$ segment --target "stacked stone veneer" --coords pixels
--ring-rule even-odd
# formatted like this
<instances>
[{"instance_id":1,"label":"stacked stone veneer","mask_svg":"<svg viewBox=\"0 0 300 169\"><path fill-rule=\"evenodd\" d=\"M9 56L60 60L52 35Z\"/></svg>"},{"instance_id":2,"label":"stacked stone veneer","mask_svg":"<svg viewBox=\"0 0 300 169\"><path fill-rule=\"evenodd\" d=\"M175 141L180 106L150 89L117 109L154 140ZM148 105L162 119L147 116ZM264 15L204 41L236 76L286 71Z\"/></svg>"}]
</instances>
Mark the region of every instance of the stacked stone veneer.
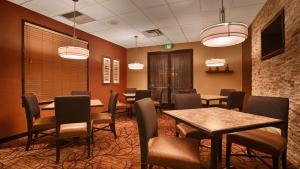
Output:
<instances>
[{"instance_id":1,"label":"stacked stone veneer","mask_svg":"<svg viewBox=\"0 0 300 169\"><path fill-rule=\"evenodd\" d=\"M300 0L268 0L252 23L252 75L252 95L277 96L284 97L288 97L290 100L289 123L288 155L288 158L292 163L300 168ZM285 11L285 52L270 59L262 61L261 58L261 30L283 7Z\"/></svg>"}]
</instances>

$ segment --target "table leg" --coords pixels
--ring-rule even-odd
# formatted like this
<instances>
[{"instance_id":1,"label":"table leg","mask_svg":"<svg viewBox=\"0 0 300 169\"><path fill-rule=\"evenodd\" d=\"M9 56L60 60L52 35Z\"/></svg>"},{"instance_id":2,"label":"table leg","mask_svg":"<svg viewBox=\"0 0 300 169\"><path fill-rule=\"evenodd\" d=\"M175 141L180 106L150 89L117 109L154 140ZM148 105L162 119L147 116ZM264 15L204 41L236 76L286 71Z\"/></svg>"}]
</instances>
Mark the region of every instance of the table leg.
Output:
<instances>
[{"instance_id":1,"label":"table leg","mask_svg":"<svg viewBox=\"0 0 300 169\"><path fill-rule=\"evenodd\" d=\"M209 100L206 100L206 107L209 107Z\"/></svg>"},{"instance_id":2,"label":"table leg","mask_svg":"<svg viewBox=\"0 0 300 169\"><path fill-rule=\"evenodd\" d=\"M218 135L215 135L211 137L211 147L210 162L210 168L213 169L217 169L218 159L218 154L220 138Z\"/></svg>"}]
</instances>

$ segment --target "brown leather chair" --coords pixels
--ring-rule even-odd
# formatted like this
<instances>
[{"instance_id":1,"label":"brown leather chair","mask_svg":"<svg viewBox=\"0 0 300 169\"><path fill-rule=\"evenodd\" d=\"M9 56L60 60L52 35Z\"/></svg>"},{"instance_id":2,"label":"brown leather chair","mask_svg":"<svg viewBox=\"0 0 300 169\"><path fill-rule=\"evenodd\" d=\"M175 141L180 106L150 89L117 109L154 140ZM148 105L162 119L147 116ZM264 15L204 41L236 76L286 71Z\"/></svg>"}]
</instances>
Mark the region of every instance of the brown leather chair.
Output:
<instances>
[{"instance_id":1,"label":"brown leather chair","mask_svg":"<svg viewBox=\"0 0 300 169\"><path fill-rule=\"evenodd\" d=\"M241 91L236 91L232 92L228 95L227 104L214 104L209 107L217 107L229 109L237 109L242 112L243 110L243 104L244 100L245 92Z\"/></svg>"},{"instance_id":2,"label":"brown leather chair","mask_svg":"<svg viewBox=\"0 0 300 169\"><path fill-rule=\"evenodd\" d=\"M158 126L155 108L152 99L146 98L135 102L135 108L137 111L137 119L139 134L140 141L141 161L141 169L145 169L149 166L156 165L179 169L200 169L199 143L197 140L181 138L171 137L158 137Z\"/></svg>"},{"instance_id":3,"label":"brown leather chair","mask_svg":"<svg viewBox=\"0 0 300 169\"><path fill-rule=\"evenodd\" d=\"M56 127L56 163L59 163L60 157L60 143L62 139L72 138L77 137L85 137L87 140L87 145L88 159L90 156L90 140L92 136L92 123L90 115L90 97L82 95L66 96L55 97L55 105Z\"/></svg>"},{"instance_id":4,"label":"brown leather chair","mask_svg":"<svg viewBox=\"0 0 300 169\"><path fill-rule=\"evenodd\" d=\"M287 98L274 97L256 96L250 96L248 103L248 108L247 112L252 114L275 118L283 120L285 123L281 126L274 126L281 129L281 135L273 133L260 129L249 130L240 132L232 133L227 135L226 161L226 167L230 167L230 159L231 151L232 143L238 144L247 147L248 153L247 155L251 157L256 156L251 154L251 149L253 149L271 155L273 160L273 168L276 169L278 168L279 159L282 158L282 168L284 169L286 168L287 148L288 119L289 107L289 99ZM235 154L235 156L242 155L240 154ZM242 154L243 156L246 154Z\"/></svg>"},{"instance_id":5,"label":"brown leather chair","mask_svg":"<svg viewBox=\"0 0 300 169\"><path fill-rule=\"evenodd\" d=\"M91 97L91 92L89 91L71 91L71 95L87 95Z\"/></svg>"},{"instance_id":6,"label":"brown leather chair","mask_svg":"<svg viewBox=\"0 0 300 169\"><path fill-rule=\"evenodd\" d=\"M183 94L188 93L197 93L196 89L192 88L190 89L185 89L177 90L177 93Z\"/></svg>"},{"instance_id":7,"label":"brown leather chair","mask_svg":"<svg viewBox=\"0 0 300 169\"><path fill-rule=\"evenodd\" d=\"M125 93L136 93L136 88L126 88L125 91ZM126 98L125 102L126 101L128 103L133 104L135 100L135 98Z\"/></svg>"},{"instance_id":8,"label":"brown leather chair","mask_svg":"<svg viewBox=\"0 0 300 169\"><path fill-rule=\"evenodd\" d=\"M26 147L25 149L27 152L32 142L40 138L54 133L45 133L44 131L52 129L56 128L55 127L55 116L41 117L40 116L40 109L38 100L35 94L31 93L28 93L23 96L22 97L23 104L25 108L26 117L27 121L27 138L28 136ZM33 134L35 135L35 138L32 138ZM41 134L39 138L38 135Z\"/></svg>"},{"instance_id":9,"label":"brown leather chair","mask_svg":"<svg viewBox=\"0 0 300 169\"><path fill-rule=\"evenodd\" d=\"M158 88L153 88L152 91L152 99L154 103L156 110L156 111L159 110L162 115L162 100L163 88L161 87Z\"/></svg>"},{"instance_id":10,"label":"brown leather chair","mask_svg":"<svg viewBox=\"0 0 300 169\"><path fill-rule=\"evenodd\" d=\"M99 113L93 113L91 114L91 118L93 121L93 132L96 132L100 130L112 131L114 135L115 139L117 137L116 132L115 125L115 121L116 109L118 98L118 93L112 91L110 95L108 107L108 111ZM107 124L109 125L100 128L96 127L97 124Z\"/></svg>"},{"instance_id":11,"label":"brown leather chair","mask_svg":"<svg viewBox=\"0 0 300 169\"><path fill-rule=\"evenodd\" d=\"M151 98L152 96L152 91L150 90L136 90L136 92L135 101L136 101L146 98Z\"/></svg>"},{"instance_id":12,"label":"brown leather chair","mask_svg":"<svg viewBox=\"0 0 300 169\"><path fill-rule=\"evenodd\" d=\"M235 89L221 89L220 91L220 95L223 96L229 96L229 94L236 91ZM219 104L223 104L224 101L226 104L227 100L228 99L220 99Z\"/></svg>"}]
</instances>

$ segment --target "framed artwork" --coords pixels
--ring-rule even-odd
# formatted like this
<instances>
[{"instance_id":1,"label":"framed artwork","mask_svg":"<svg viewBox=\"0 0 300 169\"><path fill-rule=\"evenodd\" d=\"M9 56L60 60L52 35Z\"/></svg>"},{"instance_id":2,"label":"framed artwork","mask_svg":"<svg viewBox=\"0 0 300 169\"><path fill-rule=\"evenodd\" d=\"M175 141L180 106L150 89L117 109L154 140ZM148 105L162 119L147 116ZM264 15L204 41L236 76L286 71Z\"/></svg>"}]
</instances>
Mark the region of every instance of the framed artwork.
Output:
<instances>
[{"instance_id":1,"label":"framed artwork","mask_svg":"<svg viewBox=\"0 0 300 169\"><path fill-rule=\"evenodd\" d=\"M112 80L114 84L120 83L120 61L118 60L113 60L113 80Z\"/></svg>"},{"instance_id":2,"label":"framed artwork","mask_svg":"<svg viewBox=\"0 0 300 169\"><path fill-rule=\"evenodd\" d=\"M103 63L102 66L102 70L103 76L102 74L103 80L103 84L109 84L111 80L111 59L108 57L104 56L102 62Z\"/></svg>"}]
</instances>

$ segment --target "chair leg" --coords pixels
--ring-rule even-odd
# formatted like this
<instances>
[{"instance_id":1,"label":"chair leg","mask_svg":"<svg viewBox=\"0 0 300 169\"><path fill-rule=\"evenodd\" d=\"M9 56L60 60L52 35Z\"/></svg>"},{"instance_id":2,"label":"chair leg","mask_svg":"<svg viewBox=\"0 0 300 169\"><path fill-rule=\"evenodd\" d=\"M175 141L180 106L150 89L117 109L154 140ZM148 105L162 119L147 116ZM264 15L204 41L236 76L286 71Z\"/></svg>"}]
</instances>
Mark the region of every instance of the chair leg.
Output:
<instances>
[{"instance_id":1,"label":"chair leg","mask_svg":"<svg viewBox=\"0 0 300 169\"><path fill-rule=\"evenodd\" d=\"M287 167L287 150L285 149L282 154L282 158L281 156L282 160L282 169L286 169Z\"/></svg>"},{"instance_id":2,"label":"chair leg","mask_svg":"<svg viewBox=\"0 0 300 169\"><path fill-rule=\"evenodd\" d=\"M247 155L251 155L251 149L247 147L246 149Z\"/></svg>"},{"instance_id":3,"label":"chair leg","mask_svg":"<svg viewBox=\"0 0 300 169\"><path fill-rule=\"evenodd\" d=\"M222 160L222 136L220 136L219 141L219 146L218 144L219 148L218 157L220 163Z\"/></svg>"},{"instance_id":4,"label":"chair leg","mask_svg":"<svg viewBox=\"0 0 300 169\"><path fill-rule=\"evenodd\" d=\"M117 138L115 127L115 124L114 123L110 123L110 129L111 129L113 133L115 138Z\"/></svg>"},{"instance_id":5,"label":"chair leg","mask_svg":"<svg viewBox=\"0 0 300 169\"><path fill-rule=\"evenodd\" d=\"M230 158L232 146L232 142L227 141L226 146L226 168L229 169L230 167Z\"/></svg>"},{"instance_id":6,"label":"chair leg","mask_svg":"<svg viewBox=\"0 0 300 169\"><path fill-rule=\"evenodd\" d=\"M56 142L56 164L59 164L60 158L60 140L57 139Z\"/></svg>"},{"instance_id":7,"label":"chair leg","mask_svg":"<svg viewBox=\"0 0 300 169\"><path fill-rule=\"evenodd\" d=\"M28 137L26 146L25 150L28 151L30 146L32 142L32 131L29 131L27 135Z\"/></svg>"},{"instance_id":8,"label":"chair leg","mask_svg":"<svg viewBox=\"0 0 300 169\"><path fill-rule=\"evenodd\" d=\"M91 143L94 144L94 132L92 128L91 139Z\"/></svg>"},{"instance_id":9,"label":"chair leg","mask_svg":"<svg viewBox=\"0 0 300 169\"><path fill-rule=\"evenodd\" d=\"M91 142L90 144L91 138L91 137L89 134L87 137L87 148L88 158L90 158L90 148Z\"/></svg>"},{"instance_id":10,"label":"chair leg","mask_svg":"<svg viewBox=\"0 0 300 169\"><path fill-rule=\"evenodd\" d=\"M163 112L162 114L163 110L162 112L162 108L163 107L159 106L160 113L162 116Z\"/></svg>"},{"instance_id":11,"label":"chair leg","mask_svg":"<svg viewBox=\"0 0 300 169\"><path fill-rule=\"evenodd\" d=\"M279 169L279 157L272 156L274 157L272 157L273 161L272 159L273 163L273 169Z\"/></svg>"},{"instance_id":12,"label":"chair leg","mask_svg":"<svg viewBox=\"0 0 300 169\"><path fill-rule=\"evenodd\" d=\"M147 169L148 167L149 166L145 163L141 163L141 169Z\"/></svg>"},{"instance_id":13,"label":"chair leg","mask_svg":"<svg viewBox=\"0 0 300 169\"><path fill-rule=\"evenodd\" d=\"M147 168L152 169L153 167L153 165L149 165L149 167Z\"/></svg>"}]
</instances>

